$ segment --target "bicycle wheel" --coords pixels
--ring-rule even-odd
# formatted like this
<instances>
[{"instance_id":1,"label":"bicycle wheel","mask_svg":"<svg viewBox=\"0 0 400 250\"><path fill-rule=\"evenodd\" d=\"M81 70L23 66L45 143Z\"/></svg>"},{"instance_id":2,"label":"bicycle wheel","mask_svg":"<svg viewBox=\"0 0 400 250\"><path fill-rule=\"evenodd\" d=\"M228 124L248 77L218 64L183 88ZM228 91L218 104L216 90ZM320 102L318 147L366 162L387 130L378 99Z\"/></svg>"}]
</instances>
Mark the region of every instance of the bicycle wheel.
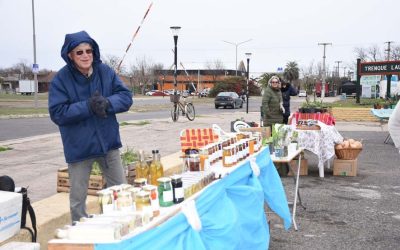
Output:
<instances>
[{"instance_id":1,"label":"bicycle wheel","mask_svg":"<svg viewBox=\"0 0 400 250\"><path fill-rule=\"evenodd\" d=\"M176 104L174 104L171 109L171 117L173 121L174 122L178 121L179 117L179 106Z\"/></svg>"},{"instance_id":2,"label":"bicycle wheel","mask_svg":"<svg viewBox=\"0 0 400 250\"><path fill-rule=\"evenodd\" d=\"M186 113L186 117L191 121L193 121L195 118L195 109L193 104L191 103L187 103L185 106Z\"/></svg>"}]
</instances>

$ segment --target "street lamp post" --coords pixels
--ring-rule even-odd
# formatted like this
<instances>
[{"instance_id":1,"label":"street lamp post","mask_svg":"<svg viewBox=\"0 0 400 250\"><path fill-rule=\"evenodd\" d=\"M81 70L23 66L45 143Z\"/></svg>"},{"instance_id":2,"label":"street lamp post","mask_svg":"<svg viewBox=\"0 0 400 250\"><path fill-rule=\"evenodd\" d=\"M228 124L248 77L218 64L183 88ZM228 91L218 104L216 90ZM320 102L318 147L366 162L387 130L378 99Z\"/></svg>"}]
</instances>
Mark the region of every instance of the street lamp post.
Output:
<instances>
[{"instance_id":1,"label":"street lamp post","mask_svg":"<svg viewBox=\"0 0 400 250\"><path fill-rule=\"evenodd\" d=\"M247 76L246 93L246 113L248 113L249 101L249 64L252 53L245 53L247 60Z\"/></svg>"},{"instance_id":2,"label":"street lamp post","mask_svg":"<svg viewBox=\"0 0 400 250\"><path fill-rule=\"evenodd\" d=\"M249 39L247 40L242 42L236 43L223 40L223 42L224 42L234 45L235 47L236 54L234 55L236 55L235 58L236 58L235 61L236 59L235 64L235 70L236 68L235 74L237 77L237 50L238 46L244 43L251 41L253 39Z\"/></svg>"},{"instance_id":3,"label":"street lamp post","mask_svg":"<svg viewBox=\"0 0 400 250\"><path fill-rule=\"evenodd\" d=\"M177 93L177 57L177 48L178 34L181 28L180 26L171 26L170 28L172 32L174 40L174 95L178 94Z\"/></svg>"},{"instance_id":4,"label":"street lamp post","mask_svg":"<svg viewBox=\"0 0 400 250\"><path fill-rule=\"evenodd\" d=\"M32 0L32 14L33 32L33 41L34 63L32 69L33 69L34 77L34 105L35 109L38 108L38 83L37 74L38 72L36 58L36 42L35 23L35 17L34 4L34 0Z\"/></svg>"}]
</instances>

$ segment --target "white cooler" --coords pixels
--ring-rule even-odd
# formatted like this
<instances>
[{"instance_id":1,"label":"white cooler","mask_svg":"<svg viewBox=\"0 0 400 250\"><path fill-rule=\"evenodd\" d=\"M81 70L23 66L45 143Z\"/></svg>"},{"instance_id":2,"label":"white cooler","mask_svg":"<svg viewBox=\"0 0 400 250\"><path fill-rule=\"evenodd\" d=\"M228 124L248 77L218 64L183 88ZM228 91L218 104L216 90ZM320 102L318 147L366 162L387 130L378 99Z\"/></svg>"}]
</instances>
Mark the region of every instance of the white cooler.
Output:
<instances>
[{"instance_id":1,"label":"white cooler","mask_svg":"<svg viewBox=\"0 0 400 250\"><path fill-rule=\"evenodd\" d=\"M0 191L0 242L1 242L13 236L19 232L20 228L21 221L22 199L22 194L13 192Z\"/></svg>"}]
</instances>

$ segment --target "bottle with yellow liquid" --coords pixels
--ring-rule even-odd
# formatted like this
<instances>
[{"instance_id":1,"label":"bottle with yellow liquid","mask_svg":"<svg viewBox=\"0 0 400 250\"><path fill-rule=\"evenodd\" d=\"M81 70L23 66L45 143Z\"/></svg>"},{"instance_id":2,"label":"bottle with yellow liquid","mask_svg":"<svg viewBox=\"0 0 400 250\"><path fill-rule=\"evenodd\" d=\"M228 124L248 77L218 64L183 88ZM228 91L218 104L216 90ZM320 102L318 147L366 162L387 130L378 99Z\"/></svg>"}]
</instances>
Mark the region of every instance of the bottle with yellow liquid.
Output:
<instances>
[{"instance_id":1,"label":"bottle with yellow liquid","mask_svg":"<svg viewBox=\"0 0 400 250\"><path fill-rule=\"evenodd\" d=\"M158 185L157 179L159 178L157 172L156 154L156 150L152 150L152 161L150 165L149 172L149 176L150 176L149 180L149 184L154 185Z\"/></svg>"},{"instance_id":2,"label":"bottle with yellow liquid","mask_svg":"<svg viewBox=\"0 0 400 250\"><path fill-rule=\"evenodd\" d=\"M164 171L163 166L161 162L161 156L159 152L159 150L155 150L156 152L156 171L157 175L156 182L157 184L157 179L163 177L164 177Z\"/></svg>"},{"instance_id":3,"label":"bottle with yellow liquid","mask_svg":"<svg viewBox=\"0 0 400 250\"><path fill-rule=\"evenodd\" d=\"M136 178L144 178L148 180L149 176L149 167L145 159L144 151L142 150L140 150L139 153L139 161L136 167Z\"/></svg>"}]
</instances>

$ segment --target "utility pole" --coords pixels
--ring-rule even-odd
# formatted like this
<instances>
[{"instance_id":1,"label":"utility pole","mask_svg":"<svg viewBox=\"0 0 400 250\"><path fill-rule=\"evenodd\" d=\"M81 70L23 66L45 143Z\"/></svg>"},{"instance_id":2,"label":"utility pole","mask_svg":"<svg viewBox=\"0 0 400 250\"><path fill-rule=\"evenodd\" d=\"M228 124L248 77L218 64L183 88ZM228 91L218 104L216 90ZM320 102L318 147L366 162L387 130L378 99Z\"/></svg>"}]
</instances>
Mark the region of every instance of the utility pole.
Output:
<instances>
[{"instance_id":1,"label":"utility pole","mask_svg":"<svg viewBox=\"0 0 400 250\"><path fill-rule=\"evenodd\" d=\"M341 61L335 61L336 64L337 62L337 77L340 78L340 74L338 73L340 72L339 69L339 64L343 62Z\"/></svg>"},{"instance_id":2,"label":"utility pole","mask_svg":"<svg viewBox=\"0 0 400 250\"><path fill-rule=\"evenodd\" d=\"M322 78L321 95L321 102L325 96L325 90L326 74L325 64L326 56L326 46L328 45L332 45L332 43L318 43L318 45L320 45L324 46L323 55L323 71Z\"/></svg>"},{"instance_id":3,"label":"utility pole","mask_svg":"<svg viewBox=\"0 0 400 250\"><path fill-rule=\"evenodd\" d=\"M346 68L348 67L344 66L344 72L343 70L344 74L344 77L346 77Z\"/></svg>"},{"instance_id":4,"label":"utility pole","mask_svg":"<svg viewBox=\"0 0 400 250\"><path fill-rule=\"evenodd\" d=\"M394 43L394 41L386 41L388 42L384 42L388 44L388 48L384 51L387 51L387 61L391 60L390 59L390 52L391 48L390 47L391 43Z\"/></svg>"}]
</instances>

